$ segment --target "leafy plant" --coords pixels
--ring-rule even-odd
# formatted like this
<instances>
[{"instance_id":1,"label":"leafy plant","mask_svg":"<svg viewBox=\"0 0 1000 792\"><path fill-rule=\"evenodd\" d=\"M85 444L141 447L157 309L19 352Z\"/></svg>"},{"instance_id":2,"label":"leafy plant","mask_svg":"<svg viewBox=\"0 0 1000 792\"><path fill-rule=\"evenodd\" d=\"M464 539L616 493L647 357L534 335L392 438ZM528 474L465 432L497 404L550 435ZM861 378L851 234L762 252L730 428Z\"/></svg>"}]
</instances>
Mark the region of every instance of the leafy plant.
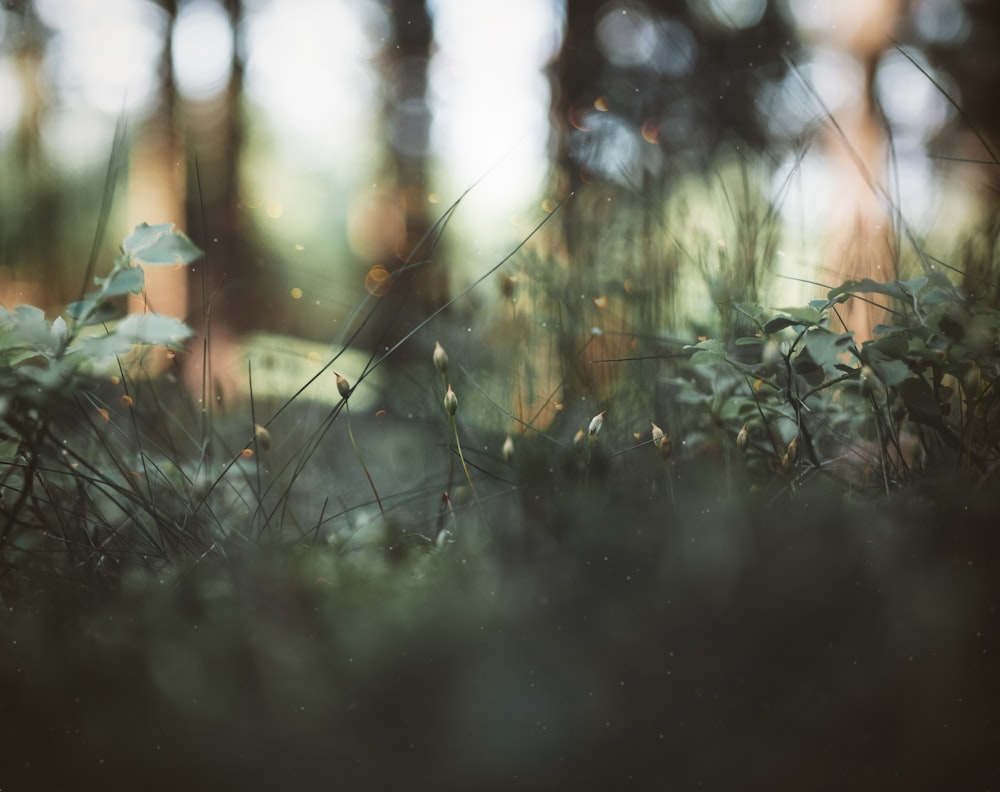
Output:
<instances>
[{"instance_id":1,"label":"leafy plant","mask_svg":"<svg viewBox=\"0 0 1000 792\"><path fill-rule=\"evenodd\" d=\"M129 315L116 321L121 313L120 299L129 293L140 294L144 285L143 266L186 266L201 256L201 250L171 224L150 225L142 223L126 238L108 276L94 278L97 288L66 308L67 319L60 316L49 322L41 309L31 306L0 309L0 452L3 466L0 476L0 494L3 498L0 555L5 564L11 564L12 548L24 549L32 544L31 522L21 519L35 494L43 464L51 464L70 453L51 432L54 423L75 413L85 374L103 369L135 347L165 347L179 350L193 331L179 319L150 312Z\"/></svg>"},{"instance_id":2,"label":"leafy plant","mask_svg":"<svg viewBox=\"0 0 1000 792\"><path fill-rule=\"evenodd\" d=\"M725 427L743 450L748 448L767 461L766 470L790 472L797 462L813 470L832 467L843 458L851 459L853 469L877 469L881 485L887 489L913 477L914 467L933 465L975 470L983 476L993 471L1000 456L1000 408L995 387L1000 375L1000 312L981 301L968 298L942 274L935 272L914 279L884 283L868 280L848 282L804 306L770 311L755 305L737 307L756 329L755 335L738 338L730 345L713 337L689 346L689 377L670 379L681 400L699 406L708 423ZM867 294L889 298L893 323L876 326L875 337L857 346L852 331L837 332L838 307L850 299L870 299Z\"/></svg>"}]
</instances>

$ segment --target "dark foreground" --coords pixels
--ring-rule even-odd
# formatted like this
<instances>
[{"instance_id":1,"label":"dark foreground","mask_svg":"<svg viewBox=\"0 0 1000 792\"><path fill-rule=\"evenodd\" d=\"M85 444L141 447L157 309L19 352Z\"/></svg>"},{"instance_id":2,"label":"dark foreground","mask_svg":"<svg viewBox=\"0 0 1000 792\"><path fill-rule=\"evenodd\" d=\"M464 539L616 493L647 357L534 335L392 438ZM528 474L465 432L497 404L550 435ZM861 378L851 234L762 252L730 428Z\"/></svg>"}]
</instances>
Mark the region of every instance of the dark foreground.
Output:
<instances>
[{"instance_id":1,"label":"dark foreground","mask_svg":"<svg viewBox=\"0 0 1000 792\"><path fill-rule=\"evenodd\" d=\"M4 607L0 630L0 790L306 789L602 789L987 790L1000 788L1000 499L990 492L943 489L872 503L815 491L765 504L713 501L672 511L664 502L629 504L573 496L523 513L512 495L508 505L524 522L486 552L468 535L436 554L397 555L376 544L349 552L255 550L224 568L198 568L178 581L127 580L108 604L39 595Z\"/></svg>"}]
</instances>

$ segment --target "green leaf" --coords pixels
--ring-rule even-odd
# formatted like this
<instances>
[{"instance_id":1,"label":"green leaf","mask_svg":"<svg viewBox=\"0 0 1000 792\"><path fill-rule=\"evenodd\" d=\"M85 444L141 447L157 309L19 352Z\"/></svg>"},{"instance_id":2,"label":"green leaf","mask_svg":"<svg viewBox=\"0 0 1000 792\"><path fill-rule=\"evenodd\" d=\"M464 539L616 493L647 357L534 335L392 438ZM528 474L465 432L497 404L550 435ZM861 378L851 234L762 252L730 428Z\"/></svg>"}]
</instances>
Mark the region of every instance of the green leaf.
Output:
<instances>
[{"instance_id":1,"label":"green leaf","mask_svg":"<svg viewBox=\"0 0 1000 792\"><path fill-rule=\"evenodd\" d=\"M202 251L183 233L174 229L173 224L167 223L153 226L143 223L136 227L133 233L124 241L122 246L130 261L154 266L187 265L201 257Z\"/></svg>"},{"instance_id":2,"label":"green leaf","mask_svg":"<svg viewBox=\"0 0 1000 792\"><path fill-rule=\"evenodd\" d=\"M93 298L85 298L85 299L71 303L66 308L66 314L86 326L101 324L114 320L121 314L121 309L112 303L103 301L99 301Z\"/></svg>"},{"instance_id":3,"label":"green leaf","mask_svg":"<svg viewBox=\"0 0 1000 792\"><path fill-rule=\"evenodd\" d=\"M174 223L165 223L153 225L141 223L136 226L131 234L122 242L122 249L130 258L145 249L151 246L166 233L170 232L174 227Z\"/></svg>"},{"instance_id":4,"label":"green leaf","mask_svg":"<svg viewBox=\"0 0 1000 792\"><path fill-rule=\"evenodd\" d=\"M792 360L792 368L798 374L804 377L810 385L816 385L823 381L823 368L821 364L814 359L808 349L804 349Z\"/></svg>"},{"instance_id":5,"label":"green leaf","mask_svg":"<svg viewBox=\"0 0 1000 792\"><path fill-rule=\"evenodd\" d=\"M161 266L181 266L190 264L200 258L204 254L187 236L180 232L174 232L162 237L157 243L132 258L146 265Z\"/></svg>"},{"instance_id":6,"label":"green leaf","mask_svg":"<svg viewBox=\"0 0 1000 792\"><path fill-rule=\"evenodd\" d=\"M869 360L869 364L880 380L890 387L895 387L899 385L904 381L912 376L913 372L906 363L900 360L882 359L877 356L872 356Z\"/></svg>"},{"instance_id":7,"label":"green leaf","mask_svg":"<svg viewBox=\"0 0 1000 792\"><path fill-rule=\"evenodd\" d=\"M777 317L765 323L763 330L765 334L772 334L793 326L802 326L804 322L786 317Z\"/></svg>"},{"instance_id":8,"label":"green leaf","mask_svg":"<svg viewBox=\"0 0 1000 792\"><path fill-rule=\"evenodd\" d=\"M725 356L726 352L725 344L718 339L706 339L692 345L685 345L683 349L698 350L705 351L720 355Z\"/></svg>"},{"instance_id":9,"label":"green leaf","mask_svg":"<svg viewBox=\"0 0 1000 792\"><path fill-rule=\"evenodd\" d=\"M181 321L167 316L151 313L130 314L117 324L113 330L106 335L88 337L80 340L77 350L90 359L100 359L125 354L135 345L163 346L174 350L183 350L182 342L193 335L193 331Z\"/></svg>"},{"instance_id":10,"label":"green leaf","mask_svg":"<svg viewBox=\"0 0 1000 792\"><path fill-rule=\"evenodd\" d=\"M781 314L768 321L764 326L764 332L769 334L778 332L789 327L809 327L817 325L823 320L823 314L821 308L826 305L817 306L818 301L814 301L807 306L797 306L777 309Z\"/></svg>"},{"instance_id":11,"label":"green leaf","mask_svg":"<svg viewBox=\"0 0 1000 792\"><path fill-rule=\"evenodd\" d=\"M836 334L822 328L812 328L805 333L804 344L817 364L824 366L833 366L849 348L853 339L853 333Z\"/></svg>"},{"instance_id":12,"label":"green leaf","mask_svg":"<svg viewBox=\"0 0 1000 792\"><path fill-rule=\"evenodd\" d=\"M133 344L154 345L161 345L173 349L183 349L182 342L195 334L185 323L172 317L153 313L142 314L131 314L121 321L115 329L115 333L129 339Z\"/></svg>"},{"instance_id":13,"label":"green leaf","mask_svg":"<svg viewBox=\"0 0 1000 792\"><path fill-rule=\"evenodd\" d=\"M919 276L907 281L901 281L897 283L905 292L911 295L917 295L927 284L929 280L927 276Z\"/></svg>"},{"instance_id":14,"label":"green leaf","mask_svg":"<svg viewBox=\"0 0 1000 792\"><path fill-rule=\"evenodd\" d=\"M127 338L113 331L105 335L86 337L80 340L73 350L92 360L100 360L127 353L132 347L132 342Z\"/></svg>"},{"instance_id":15,"label":"green leaf","mask_svg":"<svg viewBox=\"0 0 1000 792\"><path fill-rule=\"evenodd\" d=\"M114 270L104 282L99 294L102 299L123 295L130 293L137 294L142 290L144 283L144 273L141 267L131 266Z\"/></svg>"},{"instance_id":16,"label":"green leaf","mask_svg":"<svg viewBox=\"0 0 1000 792\"><path fill-rule=\"evenodd\" d=\"M868 278L857 281L847 281L839 287L829 292L828 296L831 300L841 295L849 295L861 293L873 293L886 295L905 300L910 302L911 294L896 281L880 282Z\"/></svg>"},{"instance_id":17,"label":"green leaf","mask_svg":"<svg viewBox=\"0 0 1000 792\"><path fill-rule=\"evenodd\" d=\"M717 339L707 339L692 345L686 345L684 349L694 350L690 360L691 364L697 366L714 366L722 362L727 361L725 344Z\"/></svg>"},{"instance_id":18,"label":"green leaf","mask_svg":"<svg viewBox=\"0 0 1000 792\"><path fill-rule=\"evenodd\" d=\"M5 337L4 342L4 347L27 346L37 349L50 349L53 344L50 324L46 321L44 311L34 306L21 305L10 311L4 308L0 308L0 329Z\"/></svg>"}]
</instances>

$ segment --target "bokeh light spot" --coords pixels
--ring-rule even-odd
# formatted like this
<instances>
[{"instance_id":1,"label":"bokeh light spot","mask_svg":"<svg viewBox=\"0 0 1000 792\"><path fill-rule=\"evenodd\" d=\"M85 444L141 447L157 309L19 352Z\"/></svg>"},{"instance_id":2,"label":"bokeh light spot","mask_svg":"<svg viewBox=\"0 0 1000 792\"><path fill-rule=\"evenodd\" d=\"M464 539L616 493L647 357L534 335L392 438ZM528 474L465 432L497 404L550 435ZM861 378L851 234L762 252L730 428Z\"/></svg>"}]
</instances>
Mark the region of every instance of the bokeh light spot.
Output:
<instances>
[{"instance_id":1,"label":"bokeh light spot","mask_svg":"<svg viewBox=\"0 0 1000 792\"><path fill-rule=\"evenodd\" d=\"M182 94L195 100L206 99L221 93L229 79L233 53L233 36L228 16L220 4L206 0L194 0L182 5L174 25L172 41L172 63L178 86Z\"/></svg>"},{"instance_id":2,"label":"bokeh light spot","mask_svg":"<svg viewBox=\"0 0 1000 792\"><path fill-rule=\"evenodd\" d=\"M689 0L689 4L696 13L707 21L722 29L739 30L745 30L759 23L763 17L767 6L767 0Z\"/></svg>"},{"instance_id":3,"label":"bokeh light spot","mask_svg":"<svg viewBox=\"0 0 1000 792\"><path fill-rule=\"evenodd\" d=\"M372 295L378 297L384 296L391 290L393 281L391 273L382 265L375 265L370 268L365 277L365 289Z\"/></svg>"}]
</instances>

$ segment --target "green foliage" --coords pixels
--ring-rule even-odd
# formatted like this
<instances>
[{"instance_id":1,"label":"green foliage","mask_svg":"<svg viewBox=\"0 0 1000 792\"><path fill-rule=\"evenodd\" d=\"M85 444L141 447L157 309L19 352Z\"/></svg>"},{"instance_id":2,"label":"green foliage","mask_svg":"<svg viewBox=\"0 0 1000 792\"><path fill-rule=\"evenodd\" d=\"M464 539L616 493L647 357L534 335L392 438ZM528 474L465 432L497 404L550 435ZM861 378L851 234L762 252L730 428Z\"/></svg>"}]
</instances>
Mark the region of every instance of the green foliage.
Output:
<instances>
[{"instance_id":1,"label":"green foliage","mask_svg":"<svg viewBox=\"0 0 1000 792\"><path fill-rule=\"evenodd\" d=\"M293 396L268 414L259 400L227 423L202 401L172 400L169 384L122 377L99 388L86 374L137 345L178 348L191 332L181 322L153 314L130 315L111 325L117 299L143 288L141 264L188 264L198 251L167 226L140 226L97 288L52 322L30 305L2 314L3 433L0 596L14 618L0 628L7 652L0 673L24 674L11 712L41 712L14 736L28 786L89 782L98 771L108 786L137 785L154 769L165 782L230 774L247 785L309 784L325 774L361 788L393 788L419 777L456 790L517 782L559 789L569 766L583 789L605 769L609 739L628 774L605 784L701 785L718 764L703 737L711 732L763 778L789 753L745 736L799 725L803 749L811 746L815 707L844 734L863 716L907 703L922 732L970 720L965 704L985 680L980 621L995 596L979 566L979 554L996 556L995 507L982 484L997 462L998 313L935 274L907 281L847 283L808 305L772 309L747 301L727 304L721 330L670 355L607 356L606 365L640 363L654 377L621 376L601 405L581 375L579 398L544 428L505 438L497 427L511 415L476 382L476 340L464 330L430 351L417 362L399 361L395 383L379 393L380 418L357 412L335 427L356 387L388 354L351 379L336 374L341 401L321 416ZM841 327L840 306L873 296L887 302L893 319L862 344ZM46 766L33 758L77 697L65 761ZM564 361L579 358L579 318L565 299ZM806 783L816 775L816 754L802 750L791 768ZM961 577L958 557L976 557L975 577ZM663 763L665 741L691 760ZM945 748L960 757L970 741L960 733ZM846 497L875 483L886 497ZM623 320L618 334L639 344L639 334ZM650 333L643 343L681 346ZM940 527L961 508L964 524ZM882 570L908 569L902 584ZM841 757L827 771L849 776ZM97 770L96 754L117 760ZM895 765L878 778L900 780Z\"/></svg>"},{"instance_id":2,"label":"green foliage","mask_svg":"<svg viewBox=\"0 0 1000 792\"><path fill-rule=\"evenodd\" d=\"M193 333L182 321L155 313L133 314L111 324L120 314L119 298L131 293L141 293L144 283L142 264L153 266L183 266L197 259L202 252L172 224L140 225L122 244L122 251L107 276L94 278L97 289L67 307L68 321L60 315L50 322L38 307L0 308L0 420L4 469L0 473L0 493L3 497L3 526L0 532L0 560L10 564L12 554L37 547L37 521L25 520L25 512L41 473L42 459L67 461L59 439L53 435L53 426L78 416L84 376L138 347L180 348Z\"/></svg>"},{"instance_id":3,"label":"green foliage","mask_svg":"<svg viewBox=\"0 0 1000 792\"><path fill-rule=\"evenodd\" d=\"M884 487L911 479L917 467L975 469L983 476L992 471L1000 457L1000 408L995 387L1000 375L1000 312L988 304L966 296L939 272L917 278L882 283L871 280L848 282L805 306L768 311L756 305L738 306L738 311L756 327L756 333L727 343L711 338L689 346L689 365L699 376L674 379L689 403L701 405L712 422L728 427L734 438L744 425L760 442L756 450L770 462L766 468L787 470L796 457L811 468L829 467L846 456L854 457L855 467L879 469ZM889 299L886 308L894 322L875 327L875 337L857 345L851 332L837 332L831 327L842 324L837 308L852 299L869 300L868 294ZM706 383L702 390L690 386L693 378Z\"/></svg>"}]
</instances>

